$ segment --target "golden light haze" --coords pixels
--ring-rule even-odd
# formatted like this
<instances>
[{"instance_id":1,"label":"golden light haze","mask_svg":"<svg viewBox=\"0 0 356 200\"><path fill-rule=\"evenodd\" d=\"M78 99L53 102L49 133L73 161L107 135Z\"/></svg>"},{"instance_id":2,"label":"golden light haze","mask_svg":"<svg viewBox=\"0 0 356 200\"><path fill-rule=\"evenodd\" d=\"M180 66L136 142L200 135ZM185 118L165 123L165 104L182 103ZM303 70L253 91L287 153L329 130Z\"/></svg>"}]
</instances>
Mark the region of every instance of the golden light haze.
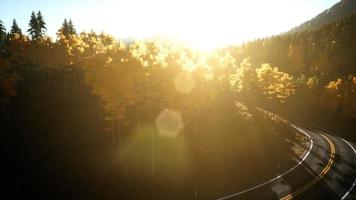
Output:
<instances>
[{"instance_id":1,"label":"golden light haze","mask_svg":"<svg viewBox=\"0 0 356 200\"><path fill-rule=\"evenodd\" d=\"M305 1L289 0L273 0L267 1L253 0L249 1L235 0L154 0L147 1L143 0L118 1L113 0L108 0L99 5L95 4L95 18L92 12L86 11L78 13L73 18L87 19L82 27L92 27L93 23L99 25L95 30L101 30L122 38L145 38L160 37L172 39L176 39L202 49L209 49L224 46L228 44L235 44L260 37L276 34L286 31L307 19L315 15L317 8L307 6Z\"/></svg>"}]
</instances>

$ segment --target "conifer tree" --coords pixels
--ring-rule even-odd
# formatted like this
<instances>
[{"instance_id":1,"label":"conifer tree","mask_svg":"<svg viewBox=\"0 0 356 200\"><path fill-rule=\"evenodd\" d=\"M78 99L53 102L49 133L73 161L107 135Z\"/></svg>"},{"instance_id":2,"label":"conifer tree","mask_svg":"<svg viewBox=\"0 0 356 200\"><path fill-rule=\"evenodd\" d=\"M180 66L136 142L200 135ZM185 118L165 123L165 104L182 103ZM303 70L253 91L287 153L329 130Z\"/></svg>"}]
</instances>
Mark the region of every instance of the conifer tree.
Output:
<instances>
[{"instance_id":1,"label":"conifer tree","mask_svg":"<svg viewBox=\"0 0 356 200\"><path fill-rule=\"evenodd\" d=\"M76 35L77 34L71 19L69 19L68 27L69 29L69 34Z\"/></svg>"},{"instance_id":2,"label":"conifer tree","mask_svg":"<svg viewBox=\"0 0 356 200\"><path fill-rule=\"evenodd\" d=\"M35 12L32 12L31 17L29 24L29 28L30 27L27 31L31 36L32 40L35 40L42 39L47 29L46 27L46 23L45 23L41 12L39 10L36 16Z\"/></svg>"},{"instance_id":3,"label":"conifer tree","mask_svg":"<svg viewBox=\"0 0 356 200\"><path fill-rule=\"evenodd\" d=\"M37 40L39 38L38 31L38 24L37 15L36 17L34 10L31 15L31 18L29 24L29 29L27 31L31 37L32 40Z\"/></svg>"},{"instance_id":4,"label":"conifer tree","mask_svg":"<svg viewBox=\"0 0 356 200\"><path fill-rule=\"evenodd\" d=\"M1 41L5 40L6 36L6 30L4 26L2 21L0 19L0 41Z\"/></svg>"},{"instance_id":5,"label":"conifer tree","mask_svg":"<svg viewBox=\"0 0 356 200\"><path fill-rule=\"evenodd\" d=\"M63 35L67 37L70 35L75 35L77 34L71 19L70 19L68 23L67 19L64 19L64 21L61 27L58 31L58 33Z\"/></svg>"},{"instance_id":6,"label":"conifer tree","mask_svg":"<svg viewBox=\"0 0 356 200\"><path fill-rule=\"evenodd\" d=\"M10 36L13 37L16 35L14 34L19 34L20 38L22 35L22 31L19 27L15 19L13 19L13 23L10 31Z\"/></svg>"},{"instance_id":7,"label":"conifer tree","mask_svg":"<svg viewBox=\"0 0 356 200\"><path fill-rule=\"evenodd\" d=\"M44 35L47 29L46 27L46 23L44 21L41 11L38 11L37 16L37 31L39 38L43 38Z\"/></svg>"},{"instance_id":8,"label":"conifer tree","mask_svg":"<svg viewBox=\"0 0 356 200\"><path fill-rule=\"evenodd\" d=\"M69 34L69 28L68 24L67 19L64 19L64 21L61 28L59 29L59 33L67 37Z\"/></svg>"}]
</instances>

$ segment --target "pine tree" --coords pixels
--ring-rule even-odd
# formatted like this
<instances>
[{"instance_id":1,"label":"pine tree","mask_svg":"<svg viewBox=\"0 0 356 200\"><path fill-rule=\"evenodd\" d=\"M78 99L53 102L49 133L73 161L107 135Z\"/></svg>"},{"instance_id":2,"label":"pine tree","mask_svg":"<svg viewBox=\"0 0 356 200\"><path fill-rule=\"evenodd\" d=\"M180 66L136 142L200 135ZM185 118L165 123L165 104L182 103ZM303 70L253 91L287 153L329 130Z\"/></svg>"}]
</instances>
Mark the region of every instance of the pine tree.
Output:
<instances>
[{"instance_id":1,"label":"pine tree","mask_svg":"<svg viewBox=\"0 0 356 200\"><path fill-rule=\"evenodd\" d=\"M46 27L46 23L45 23L41 12L39 11L38 10L37 17L37 31L36 31L39 37L39 38L43 38L44 35L47 29Z\"/></svg>"},{"instance_id":2,"label":"pine tree","mask_svg":"<svg viewBox=\"0 0 356 200\"><path fill-rule=\"evenodd\" d=\"M68 37L70 35L75 35L77 34L71 19L70 19L68 23L67 19L64 19L64 21L61 27L58 31L58 33L64 35L66 37Z\"/></svg>"},{"instance_id":3,"label":"pine tree","mask_svg":"<svg viewBox=\"0 0 356 200\"><path fill-rule=\"evenodd\" d=\"M45 23L41 12L39 10L36 17L36 15L35 12L32 12L31 17L29 24L29 28L30 27L27 31L31 36L32 40L35 40L42 39L47 29L46 27L46 23Z\"/></svg>"},{"instance_id":4,"label":"pine tree","mask_svg":"<svg viewBox=\"0 0 356 200\"><path fill-rule=\"evenodd\" d=\"M0 19L0 42L4 40L5 40L6 36L6 30L4 26L2 21Z\"/></svg>"},{"instance_id":5,"label":"pine tree","mask_svg":"<svg viewBox=\"0 0 356 200\"><path fill-rule=\"evenodd\" d=\"M70 18L68 25L69 30L69 34L74 35L76 35L77 34L71 19Z\"/></svg>"},{"instance_id":6,"label":"pine tree","mask_svg":"<svg viewBox=\"0 0 356 200\"><path fill-rule=\"evenodd\" d=\"M27 31L31 37L32 40L35 40L39 39L38 30L38 20L35 14L35 12L32 12L31 17L29 24L29 28L30 27Z\"/></svg>"},{"instance_id":7,"label":"pine tree","mask_svg":"<svg viewBox=\"0 0 356 200\"><path fill-rule=\"evenodd\" d=\"M4 26L2 21L0 19L0 31L2 32L6 32L6 30Z\"/></svg>"},{"instance_id":8,"label":"pine tree","mask_svg":"<svg viewBox=\"0 0 356 200\"><path fill-rule=\"evenodd\" d=\"M64 21L61 28L59 29L59 33L67 37L69 34L69 28L68 24L67 19L64 19Z\"/></svg>"},{"instance_id":9,"label":"pine tree","mask_svg":"<svg viewBox=\"0 0 356 200\"><path fill-rule=\"evenodd\" d=\"M17 23L15 19L13 19L13 23L10 31L10 36L12 37L16 36L14 35L17 34L21 37L22 36L22 32Z\"/></svg>"}]
</instances>

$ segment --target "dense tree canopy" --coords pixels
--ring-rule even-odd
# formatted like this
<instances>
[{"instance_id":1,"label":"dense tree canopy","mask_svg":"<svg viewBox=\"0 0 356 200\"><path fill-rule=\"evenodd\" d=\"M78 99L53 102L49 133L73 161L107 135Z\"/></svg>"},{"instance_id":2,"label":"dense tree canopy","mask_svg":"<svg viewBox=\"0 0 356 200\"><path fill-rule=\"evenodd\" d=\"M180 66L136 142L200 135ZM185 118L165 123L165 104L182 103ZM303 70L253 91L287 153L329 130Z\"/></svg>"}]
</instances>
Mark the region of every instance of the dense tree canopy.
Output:
<instances>
[{"instance_id":1,"label":"dense tree canopy","mask_svg":"<svg viewBox=\"0 0 356 200\"><path fill-rule=\"evenodd\" d=\"M279 66L278 70L285 74L283 80L289 80L288 87L295 87L295 91L291 88L285 91L288 95L276 95L286 100L292 99L292 103L301 102L328 110L340 111L346 115L353 116L354 109L352 97L353 91L351 82L349 77L353 77L356 72L356 56L355 52L356 46L356 15L350 15L338 21L334 22L314 31L296 32L292 32L249 42L237 47L226 49L231 52L237 62L243 62L244 59L249 58L249 65L252 69L264 74L275 70L264 65L265 71L258 67L268 62L273 66ZM335 93L330 91L335 91L335 85L343 85L347 85L343 90L344 95L348 101L337 101L336 96L330 95ZM278 92L283 91L277 88L281 85L276 81L273 86ZM265 89L272 86L271 84L261 86ZM271 77L278 77L279 72L275 71L276 75ZM254 79L253 77L249 77L245 82ZM242 67L241 70L248 70L248 67ZM333 80L337 80L334 85ZM261 80L261 77L257 79Z\"/></svg>"},{"instance_id":2,"label":"dense tree canopy","mask_svg":"<svg viewBox=\"0 0 356 200\"><path fill-rule=\"evenodd\" d=\"M256 40L240 46L208 52L202 52L174 43L151 40L122 41L106 34L97 34L93 32L76 34L72 21L65 19L57 34L57 41L45 37L46 25L40 12L32 12L28 32L31 37L21 36L21 31L14 20L10 35L1 43L0 72L1 131L11 143L5 145L21 153L23 161L9 153L8 160L19 166L27 163L34 172L42 167L54 166L41 177L46 182L50 173L52 181L66 179L61 186L69 184L76 189L78 185L85 185L85 195L106 199L137 198L137 187L147 180L149 188L142 188L155 199L166 199L161 191L167 189L167 183L173 184L172 191L180 192L183 198L173 197L173 199L186 199L196 189L196 185L215 195L225 189L213 186L222 185L233 190L273 176L289 163L295 154L290 152L296 137L280 116L267 111L271 110L285 114L319 111L318 118L326 116L342 116L342 120L353 120L356 116L355 26L356 16L351 16L316 31L287 34ZM29 179L14 176L10 172L10 180L39 184L37 173L28 173ZM60 177L54 177L51 170L59 170ZM247 154L255 157L252 161L244 158ZM21 145L28 147L25 152L21 152ZM31 160L34 154L40 158ZM63 173L62 168L71 170Z\"/></svg>"}]
</instances>

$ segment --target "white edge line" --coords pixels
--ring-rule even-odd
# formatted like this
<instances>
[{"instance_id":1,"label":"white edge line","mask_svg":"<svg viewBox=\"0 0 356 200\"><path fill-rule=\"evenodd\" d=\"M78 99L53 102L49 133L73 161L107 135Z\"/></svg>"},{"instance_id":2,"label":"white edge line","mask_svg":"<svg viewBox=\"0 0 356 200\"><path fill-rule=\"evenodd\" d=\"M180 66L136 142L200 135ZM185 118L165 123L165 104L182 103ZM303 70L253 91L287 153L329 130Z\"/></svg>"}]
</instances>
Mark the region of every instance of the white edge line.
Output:
<instances>
[{"instance_id":1,"label":"white edge line","mask_svg":"<svg viewBox=\"0 0 356 200\"><path fill-rule=\"evenodd\" d=\"M356 179L355 179L352 185L349 190L345 193L341 199L342 200L344 200L351 192L355 186L356 184ZM341 138L343 141L351 147L355 154L356 156L356 151L354 147L347 141L345 139Z\"/></svg>"},{"instance_id":2,"label":"white edge line","mask_svg":"<svg viewBox=\"0 0 356 200\"><path fill-rule=\"evenodd\" d=\"M223 200L231 198L255 189L265 185L274 181L289 173L290 172L300 165L306 159L310 153L312 148L313 148L313 141L310 136L309 134L308 134L303 130L299 128L292 124L291 125L291 126L301 132L309 138L310 142L311 143L308 151L305 155L302 160L297 163L297 164L287 171L268 181L262 183L256 186L252 187L248 189L246 189L237 193L232 194L227 196L222 197L216 200ZM356 184L355 182L354 184Z\"/></svg>"}]
</instances>

